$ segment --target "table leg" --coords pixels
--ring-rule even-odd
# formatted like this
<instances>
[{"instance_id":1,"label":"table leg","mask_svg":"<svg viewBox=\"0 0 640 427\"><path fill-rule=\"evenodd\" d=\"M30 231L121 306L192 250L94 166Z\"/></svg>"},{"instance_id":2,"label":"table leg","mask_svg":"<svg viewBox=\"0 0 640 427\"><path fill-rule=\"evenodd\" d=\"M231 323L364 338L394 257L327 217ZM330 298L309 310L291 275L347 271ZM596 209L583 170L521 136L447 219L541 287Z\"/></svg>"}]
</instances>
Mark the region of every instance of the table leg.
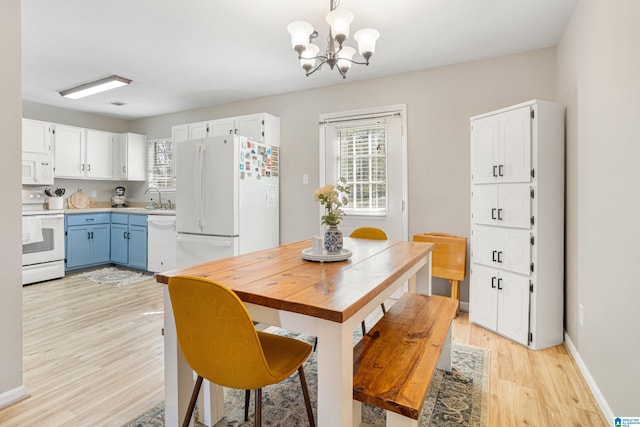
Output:
<instances>
[{"instance_id":1,"label":"table leg","mask_svg":"<svg viewBox=\"0 0 640 427\"><path fill-rule=\"evenodd\" d=\"M352 426L354 421L352 416L353 408L352 388L353 368L353 345L352 330L342 324L326 321L319 321L317 330L318 342L317 354L318 394L317 423L318 427Z\"/></svg>"}]
</instances>

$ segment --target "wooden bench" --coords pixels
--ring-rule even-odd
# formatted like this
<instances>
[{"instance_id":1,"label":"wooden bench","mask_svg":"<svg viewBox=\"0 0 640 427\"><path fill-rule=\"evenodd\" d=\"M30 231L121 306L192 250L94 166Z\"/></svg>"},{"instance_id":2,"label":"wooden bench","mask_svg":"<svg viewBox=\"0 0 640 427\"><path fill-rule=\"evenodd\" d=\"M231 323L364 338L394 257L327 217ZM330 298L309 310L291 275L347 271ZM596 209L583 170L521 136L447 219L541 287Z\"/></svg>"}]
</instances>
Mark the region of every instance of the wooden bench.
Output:
<instances>
[{"instance_id":1,"label":"wooden bench","mask_svg":"<svg viewBox=\"0 0 640 427\"><path fill-rule=\"evenodd\" d=\"M419 416L436 368L451 371L451 335L450 326L456 314L458 302L446 297L406 293L398 300L354 348L354 376L353 381L354 415L355 425L361 421L361 402L384 409L387 417L387 426L400 427L417 426Z\"/></svg>"}]
</instances>

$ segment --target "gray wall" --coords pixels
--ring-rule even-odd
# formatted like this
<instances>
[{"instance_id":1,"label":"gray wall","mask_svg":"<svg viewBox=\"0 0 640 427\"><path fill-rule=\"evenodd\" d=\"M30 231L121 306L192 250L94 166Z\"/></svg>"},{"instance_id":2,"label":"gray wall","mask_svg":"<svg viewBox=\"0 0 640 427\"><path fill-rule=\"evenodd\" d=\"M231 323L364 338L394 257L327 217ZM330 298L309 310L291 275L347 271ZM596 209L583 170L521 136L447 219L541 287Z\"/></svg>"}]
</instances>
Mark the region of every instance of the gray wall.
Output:
<instances>
[{"instance_id":1,"label":"gray wall","mask_svg":"<svg viewBox=\"0 0 640 427\"><path fill-rule=\"evenodd\" d=\"M408 116L409 235L431 231L442 231L469 237L469 116L536 98L555 100L555 49L545 49L521 54L404 74L379 79L341 84L334 86L255 99L248 101L133 121L128 129L133 132L146 134L151 138L170 136L171 125L265 111L281 117L281 239L283 243L308 238L318 230L318 209L311 192L318 186L319 114L393 104L406 104ZM436 292L449 293L449 287L443 280L436 283ZM462 284L461 295L463 301L468 301L468 279ZM310 174L310 184L302 185L302 174Z\"/></svg>"},{"instance_id":2,"label":"gray wall","mask_svg":"<svg viewBox=\"0 0 640 427\"><path fill-rule=\"evenodd\" d=\"M22 302L21 267L21 170L21 31L20 0L3 0L0 4L0 52L2 52L2 67L0 67L0 141L1 150L0 165L3 187L3 209L0 209L0 233L2 240L0 247L0 264L2 275L0 282L0 406L8 401L12 395L19 394L22 386Z\"/></svg>"},{"instance_id":3,"label":"gray wall","mask_svg":"<svg viewBox=\"0 0 640 427\"><path fill-rule=\"evenodd\" d=\"M640 3L634 0L607 1L581 0L577 4L558 48L558 101L566 105L567 127L567 160L566 329L581 358L611 410L610 416L638 416L640 412L640 357L640 335L635 305L640 298L640 287L636 278L640 236L637 218L640 206L638 194L640 149L637 126L640 115L640 56L638 52ZM584 323L580 326L578 310L580 303L584 308Z\"/></svg>"}]
</instances>

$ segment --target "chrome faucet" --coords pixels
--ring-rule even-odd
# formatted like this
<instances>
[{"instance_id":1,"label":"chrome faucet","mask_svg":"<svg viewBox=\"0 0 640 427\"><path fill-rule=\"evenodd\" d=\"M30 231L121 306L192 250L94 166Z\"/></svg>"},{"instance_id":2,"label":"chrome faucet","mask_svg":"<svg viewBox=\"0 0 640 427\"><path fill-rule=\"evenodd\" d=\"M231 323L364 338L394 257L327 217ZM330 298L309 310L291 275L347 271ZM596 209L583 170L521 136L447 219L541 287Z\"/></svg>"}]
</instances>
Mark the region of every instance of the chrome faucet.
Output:
<instances>
[{"instance_id":1,"label":"chrome faucet","mask_svg":"<svg viewBox=\"0 0 640 427\"><path fill-rule=\"evenodd\" d=\"M149 203L149 204L151 208L153 208L157 207L162 208L161 192L157 188L153 187L148 187L145 192L144 194L146 195L150 190L155 190L158 194L158 204L153 203L152 198Z\"/></svg>"}]
</instances>

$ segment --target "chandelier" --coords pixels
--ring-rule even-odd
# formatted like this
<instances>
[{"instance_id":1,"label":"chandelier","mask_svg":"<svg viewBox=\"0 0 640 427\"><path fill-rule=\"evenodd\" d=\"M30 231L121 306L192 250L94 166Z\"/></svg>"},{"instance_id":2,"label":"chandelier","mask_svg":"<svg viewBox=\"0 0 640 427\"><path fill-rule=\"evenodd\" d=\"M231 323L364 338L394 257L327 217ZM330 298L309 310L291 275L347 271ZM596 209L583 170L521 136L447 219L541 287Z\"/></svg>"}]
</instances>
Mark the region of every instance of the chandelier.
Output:
<instances>
[{"instance_id":1,"label":"chandelier","mask_svg":"<svg viewBox=\"0 0 640 427\"><path fill-rule=\"evenodd\" d=\"M313 39L318 38L318 33L311 24L303 21L294 21L288 25L287 30L291 35L292 45L298 56L299 60L308 77L327 63L332 71L335 67L344 79L352 64L369 65L369 61L375 50L375 44L380 35L377 30L368 28L359 30L354 34L354 38L358 44L359 52L365 62L359 62L352 59L356 49L343 44L349 36L349 26L354 18L354 14L345 9L338 8L340 0L330 0L330 12L326 15L326 20L330 27L327 42L327 46L323 55L318 55L320 49L318 45L312 43Z\"/></svg>"}]
</instances>

